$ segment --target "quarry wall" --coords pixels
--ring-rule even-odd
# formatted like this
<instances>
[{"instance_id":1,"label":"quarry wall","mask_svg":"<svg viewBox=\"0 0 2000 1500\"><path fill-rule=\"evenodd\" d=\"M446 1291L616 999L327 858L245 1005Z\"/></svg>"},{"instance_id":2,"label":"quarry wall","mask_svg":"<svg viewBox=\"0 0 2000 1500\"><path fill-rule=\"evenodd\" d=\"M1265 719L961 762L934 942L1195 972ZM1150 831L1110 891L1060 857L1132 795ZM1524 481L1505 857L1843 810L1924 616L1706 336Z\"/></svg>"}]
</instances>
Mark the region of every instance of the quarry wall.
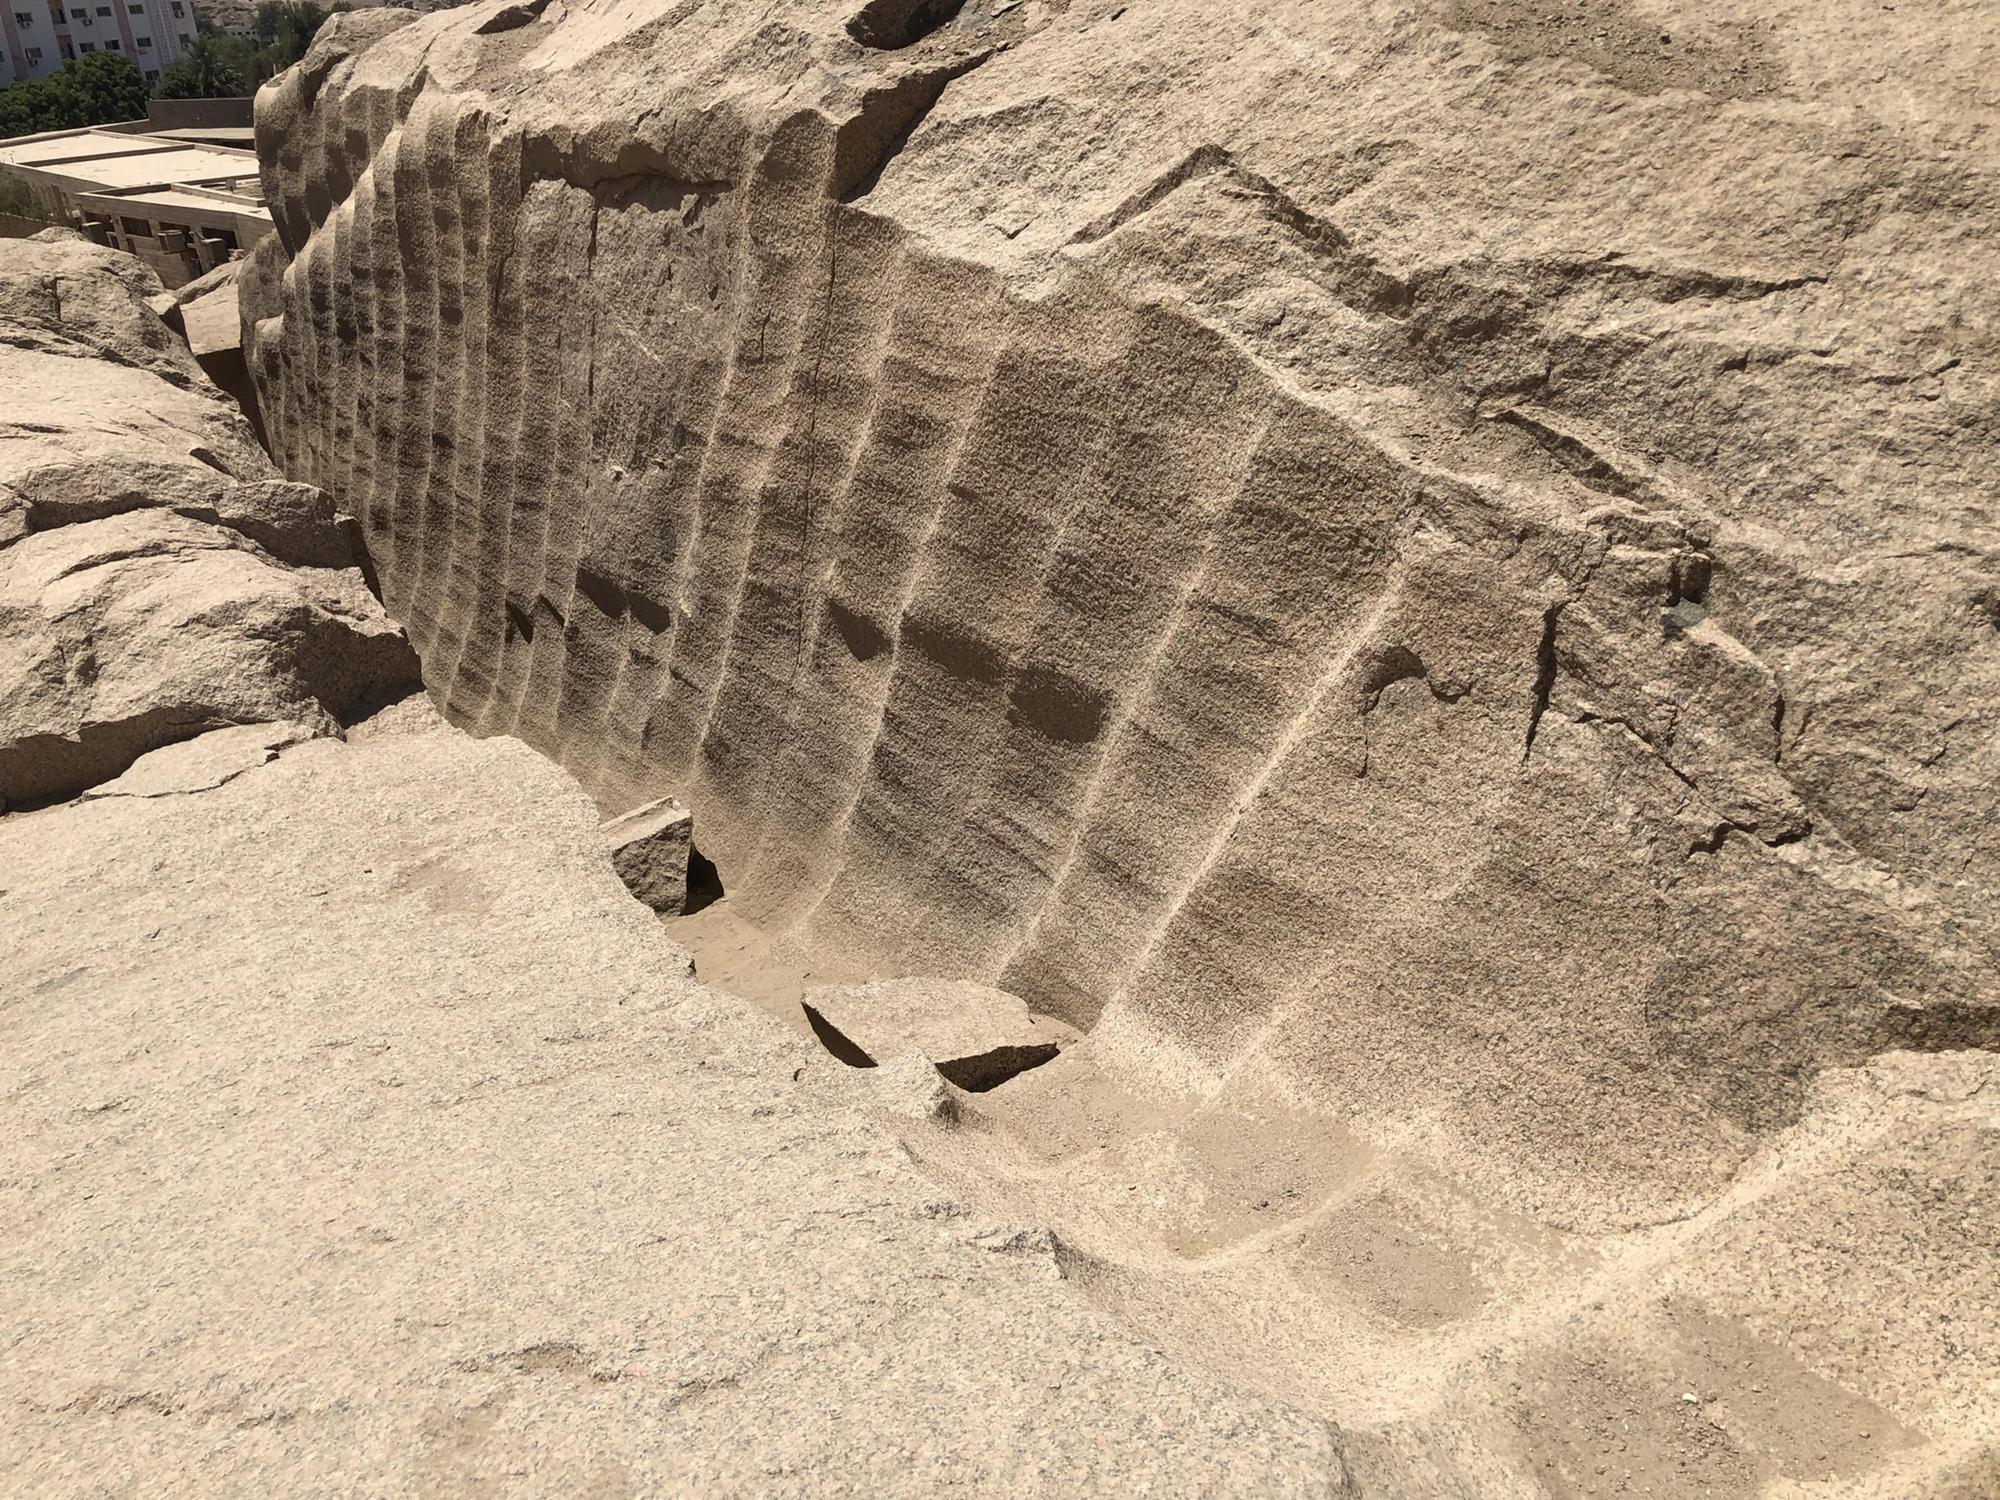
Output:
<instances>
[{"instance_id":1,"label":"quarry wall","mask_svg":"<svg viewBox=\"0 0 2000 1500\"><path fill-rule=\"evenodd\" d=\"M1685 1212L1795 1112L1815 1073L1892 1049L1991 1048L1995 1037L2000 568L1995 561L1994 243L1990 17L1919 21L1867 7L1684 6L1669 32L1615 7L1609 41L1533 4L1027 5L548 3L344 15L258 100L258 143L276 224L243 276L245 345L278 464L359 518L388 607L419 650L431 696L463 727L522 738L567 766L611 813L670 792L687 802L732 899L763 921L881 968L991 981L1196 1083L1261 1069L1562 1223L1637 1223Z\"/></svg>"}]
</instances>

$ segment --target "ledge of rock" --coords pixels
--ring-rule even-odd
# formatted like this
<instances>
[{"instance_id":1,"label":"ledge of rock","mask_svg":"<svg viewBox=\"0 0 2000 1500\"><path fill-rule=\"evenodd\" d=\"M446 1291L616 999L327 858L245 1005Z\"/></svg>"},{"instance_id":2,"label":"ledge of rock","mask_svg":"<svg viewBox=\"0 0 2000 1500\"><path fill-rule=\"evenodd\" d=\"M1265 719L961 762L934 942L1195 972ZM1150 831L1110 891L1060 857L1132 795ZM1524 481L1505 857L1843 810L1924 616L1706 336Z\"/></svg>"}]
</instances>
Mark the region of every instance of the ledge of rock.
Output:
<instances>
[{"instance_id":1,"label":"ledge of rock","mask_svg":"<svg viewBox=\"0 0 2000 1500\"><path fill-rule=\"evenodd\" d=\"M405 637L367 589L348 534L322 490L280 478L242 417L144 301L158 283L132 258L59 235L0 244L0 703L0 801L22 803L69 795L115 777L150 749L236 724L299 724L329 734L352 706L408 690L417 667Z\"/></svg>"}]
</instances>

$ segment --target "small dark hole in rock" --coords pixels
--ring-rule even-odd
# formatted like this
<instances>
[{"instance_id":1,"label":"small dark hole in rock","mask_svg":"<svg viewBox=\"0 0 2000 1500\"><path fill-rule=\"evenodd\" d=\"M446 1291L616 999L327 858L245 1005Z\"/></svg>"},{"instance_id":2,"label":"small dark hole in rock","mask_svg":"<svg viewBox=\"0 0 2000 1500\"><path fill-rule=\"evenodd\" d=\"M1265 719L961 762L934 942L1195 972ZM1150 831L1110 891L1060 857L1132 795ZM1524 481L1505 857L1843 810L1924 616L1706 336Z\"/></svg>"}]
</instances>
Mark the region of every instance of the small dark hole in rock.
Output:
<instances>
[{"instance_id":1,"label":"small dark hole in rock","mask_svg":"<svg viewBox=\"0 0 2000 1500\"><path fill-rule=\"evenodd\" d=\"M877 1066L875 1059L832 1024L814 1006L802 1003L802 1008L813 1033L830 1054L848 1066L855 1068L873 1068Z\"/></svg>"},{"instance_id":2,"label":"small dark hole in rock","mask_svg":"<svg viewBox=\"0 0 2000 1500\"><path fill-rule=\"evenodd\" d=\"M721 900L726 893L715 864L690 844L688 855L686 885L686 901L682 915L691 915Z\"/></svg>"},{"instance_id":3,"label":"small dark hole in rock","mask_svg":"<svg viewBox=\"0 0 2000 1500\"><path fill-rule=\"evenodd\" d=\"M864 46L877 50L898 50L915 44L955 19L965 0L871 0L847 25L848 34Z\"/></svg>"},{"instance_id":4,"label":"small dark hole in rock","mask_svg":"<svg viewBox=\"0 0 2000 1500\"><path fill-rule=\"evenodd\" d=\"M985 1053L935 1064L947 1081L968 1092L979 1093L987 1092L1019 1075L1053 1060L1059 1053L1059 1048L1052 1044L997 1048Z\"/></svg>"}]
</instances>

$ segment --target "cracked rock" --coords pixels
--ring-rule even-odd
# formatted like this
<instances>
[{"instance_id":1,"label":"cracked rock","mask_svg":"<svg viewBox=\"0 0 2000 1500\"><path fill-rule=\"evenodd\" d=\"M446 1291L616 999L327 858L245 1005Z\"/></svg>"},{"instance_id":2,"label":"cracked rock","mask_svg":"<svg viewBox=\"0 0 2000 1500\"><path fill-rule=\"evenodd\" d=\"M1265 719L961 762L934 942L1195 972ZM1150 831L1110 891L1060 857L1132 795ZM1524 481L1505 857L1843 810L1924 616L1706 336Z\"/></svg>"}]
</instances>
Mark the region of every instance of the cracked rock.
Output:
<instances>
[{"instance_id":1,"label":"cracked rock","mask_svg":"<svg viewBox=\"0 0 2000 1500\"><path fill-rule=\"evenodd\" d=\"M340 716L358 702L388 698L414 682L417 664L404 636L368 590L325 493L279 477L239 414L141 300L157 283L131 259L73 240L40 240L0 246L0 445L0 797L17 804L70 795L117 777L148 751L236 725L275 725L274 735L338 732ZM202 776L179 761L146 776ZM191 755L237 754L235 738Z\"/></svg>"}]
</instances>

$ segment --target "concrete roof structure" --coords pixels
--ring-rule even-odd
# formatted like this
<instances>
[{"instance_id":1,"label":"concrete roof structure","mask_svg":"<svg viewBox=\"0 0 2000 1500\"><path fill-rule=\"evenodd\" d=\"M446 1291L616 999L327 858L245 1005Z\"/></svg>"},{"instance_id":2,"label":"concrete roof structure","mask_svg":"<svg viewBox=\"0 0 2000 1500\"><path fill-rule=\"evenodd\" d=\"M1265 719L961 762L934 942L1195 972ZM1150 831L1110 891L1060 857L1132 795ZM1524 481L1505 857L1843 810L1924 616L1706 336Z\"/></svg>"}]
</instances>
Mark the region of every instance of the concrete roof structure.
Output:
<instances>
[{"instance_id":1,"label":"concrete roof structure","mask_svg":"<svg viewBox=\"0 0 2000 1500\"><path fill-rule=\"evenodd\" d=\"M153 266L168 287L179 286L248 249L271 230L271 216L265 207L255 152L183 140L184 129L170 135L149 133L136 123L46 133L0 143L0 196L19 206L10 210L50 222L76 224L90 238L137 255Z\"/></svg>"},{"instance_id":2,"label":"concrete roof structure","mask_svg":"<svg viewBox=\"0 0 2000 1500\"><path fill-rule=\"evenodd\" d=\"M73 191L165 185L228 185L244 197L262 198L254 185L259 173L255 152L222 146L190 144L182 140L116 129L94 127L25 137L0 143L0 170L33 175Z\"/></svg>"}]
</instances>

